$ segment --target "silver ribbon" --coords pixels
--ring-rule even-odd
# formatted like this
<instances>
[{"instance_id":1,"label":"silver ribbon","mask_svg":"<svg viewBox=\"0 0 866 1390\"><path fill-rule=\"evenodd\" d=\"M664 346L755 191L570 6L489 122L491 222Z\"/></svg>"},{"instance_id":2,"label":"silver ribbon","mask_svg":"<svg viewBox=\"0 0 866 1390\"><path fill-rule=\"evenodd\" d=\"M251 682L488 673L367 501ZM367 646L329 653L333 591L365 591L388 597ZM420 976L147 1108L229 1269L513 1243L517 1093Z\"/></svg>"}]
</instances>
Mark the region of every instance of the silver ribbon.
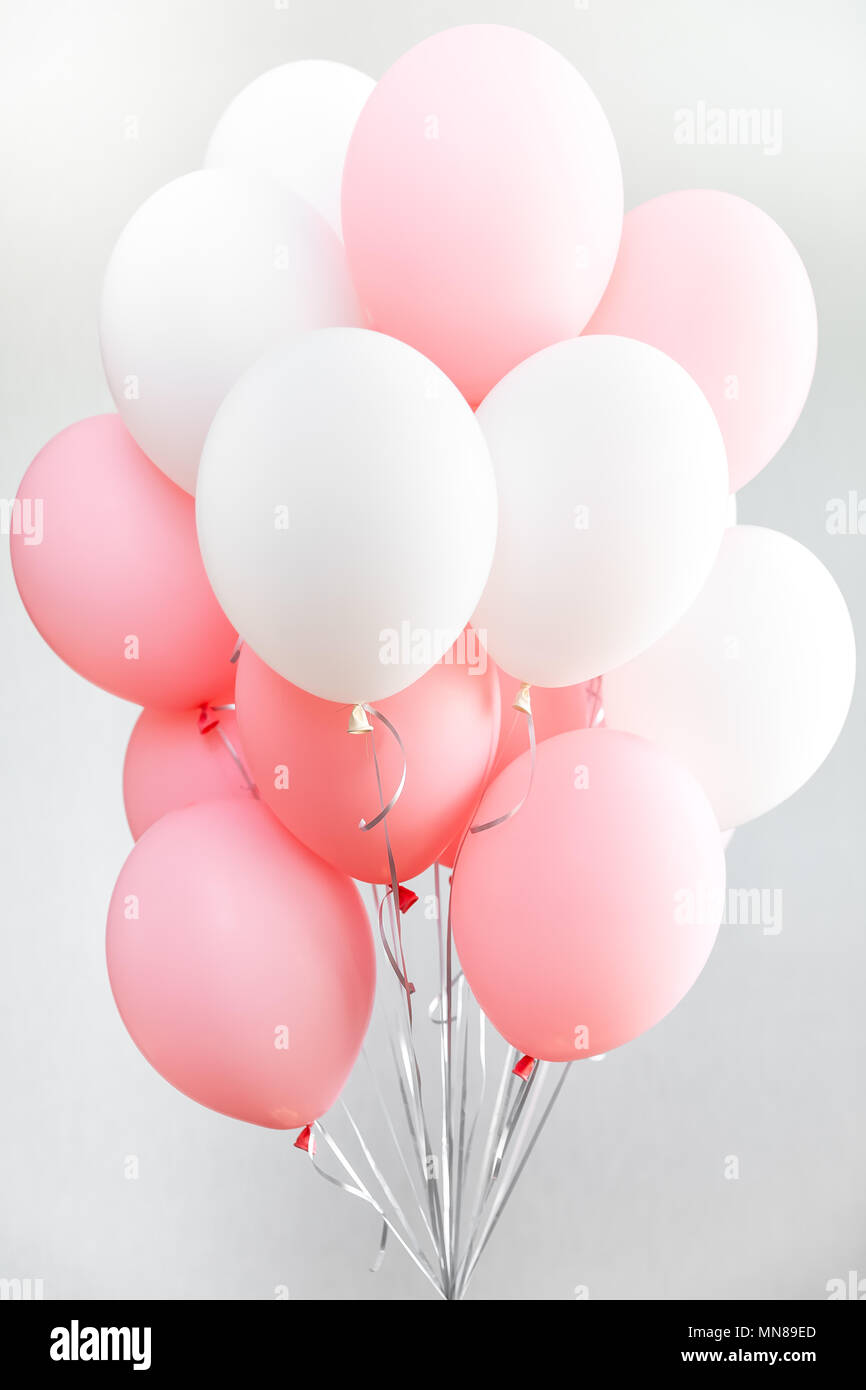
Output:
<instances>
[{"instance_id":1,"label":"silver ribbon","mask_svg":"<svg viewBox=\"0 0 866 1390\"><path fill-rule=\"evenodd\" d=\"M528 724L530 759L530 772L527 787L519 802L506 813L490 821L481 824L471 825L469 833L476 834L493 829L507 822L518 813L525 803L530 794L534 780L536 764L536 742L534 722L531 710L526 713Z\"/></svg>"},{"instance_id":2,"label":"silver ribbon","mask_svg":"<svg viewBox=\"0 0 866 1390\"><path fill-rule=\"evenodd\" d=\"M473 1147L479 1134L487 1088L486 1021L480 1010L476 1053L469 1021L469 989L454 959L451 901L443 923L440 865L434 865L440 974L439 990L428 1011L430 1020L439 1030L440 1074L442 1095L441 1174L431 1167L431 1147L414 1036L411 994L403 946L399 883L387 819L404 790L407 771L405 749L396 728L381 712L365 705L366 714L379 721L397 742L403 762L399 784L387 803L374 733L372 748L380 808L375 818L359 822L363 831L383 826L391 884L381 894L371 887L382 946L401 988L396 1034L390 1026L388 1038L409 1145L401 1144L367 1051L363 1050L389 1134L409 1184L410 1204L401 1208L384 1171L345 1104L341 1107L363 1160L364 1180L346 1155L319 1120L311 1128L321 1137L343 1174L337 1177L322 1165L313 1139L307 1151L316 1171L331 1184L370 1205L382 1221L378 1250L371 1269L381 1268L391 1234L443 1299L462 1298L561 1088L567 1066L537 1125L534 1117L546 1082L547 1064L537 1064L525 1083L512 1074L518 1051L508 1049L481 1162L465 1250L461 1240ZM480 799L458 844L455 868L468 835L496 828L511 819L524 805L532 789L536 765L535 726L529 712L530 775L524 796L510 811L484 824L472 824ZM469 1075L476 1072L481 1081L476 1099ZM424 1247L430 1241L430 1259Z\"/></svg>"}]
</instances>

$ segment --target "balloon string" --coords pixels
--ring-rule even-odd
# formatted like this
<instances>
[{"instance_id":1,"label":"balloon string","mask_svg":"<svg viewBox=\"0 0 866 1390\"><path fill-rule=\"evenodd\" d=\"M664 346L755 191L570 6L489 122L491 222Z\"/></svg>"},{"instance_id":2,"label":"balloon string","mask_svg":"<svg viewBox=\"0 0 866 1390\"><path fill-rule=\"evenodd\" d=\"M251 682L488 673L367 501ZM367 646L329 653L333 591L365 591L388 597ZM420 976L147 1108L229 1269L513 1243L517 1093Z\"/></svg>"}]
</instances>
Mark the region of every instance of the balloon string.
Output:
<instances>
[{"instance_id":1,"label":"balloon string","mask_svg":"<svg viewBox=\"0 0 866 1390\"><path fill-rule=\"evenodd\" d=\"M414 988L409 981L402 941L402 920L399 885L387 818L399 799L405 785L407 762L403 742L392 722L370 705L362 705L363 709L381 722L389 731L397 743L402 757L402 771L397 789L389 802L385 805L383 787L374 731L370 730L376 779L381 810L370 822L362 818L358 827L363 831L368 831L381 823L384 831L391 884L390 894L396 927L395 951L393 955L387 945L382 928L382 906L379 913L380 931L387 955L405 992L410 1028L413 1022L411 998ZM400 966L396 964L396 956L399 952Z\"/></svg>"},{"instance_id":2,"label":"balloon string","mask_svg":"<svg viewBox=\"0 0 866 1390\"><path fill-rule=\"evenodd\" d=\"M451 965L446 953L446 946L442 922L438 864L434 869L434 881L437 905L437 931L440 978L440 1010L443 1025L440 1036L441 1125L440 1137L443 1181L443 1239L441 1261L443 1280L449 1299L451 1295L453 1255L452 1180L453 1137L451 1106L451 1026L453 982L451 976Z\"/></svg>"},{"instance_id":3,"label":"balloon string","mask_svg":"<svg viewBox=\"0 0 866 1390\"><path fill-rule=\"evenodd\" d=\"M217 724L216 730L223 743L242 775L249 791L254 798L259 799L259 792L254 782L245 767L242 759L225 732L221 724Z\"/></svg>"},{"instance_id":4,"label":"balloon string","mask_svg":"<svg viewBox=\"0 0 866 1390\"><path fill-rule=\"evenodd\" d=\"M368 831L385 821L390 812L394 809L404 789L407 772L407 762L404 744L393 724L382 714L370 706L364 704L365 711L379 720L391 733L398 745L402 759L402 768L400 780L396 790L387 804L382 806L378 814L369 821L362 819L359 823L359 828L363 831ZM381 803L382 795L381 782L379 788Z\"/></svg>"},{"instance_id":5,"label":"balloon string","mask_svg":"<svg viewBox=\"0 0 866 1390\"><path fill-rule=\"evenodd\" d=\"M384 911L393 898L393 890L389 888L384 894L378 906L378 924L380 936L385 953L394 973L402 986L407 987L410 995L415 992L415 986L411 982L407 984L404 971L398 963L387 939L383 919Z\"/></svg>"},{"instance_id":6,"label":"balloon string","mask_svg":"<svg viewBox=\"0 0 866 1390\"><path fill-rule=\"evenodd\" d=\"M389 1228L387 1222L383 1220L381 1229L379 1249L373 1263L370 1267L370 1272L375 1274L379 1272L383 1264L386 1252L388 1233Z\"/></svg>"},{"instance_id":7,"label":"balloon string","mask_svg":"<svg viewBox=\"0 0 866 1390\"><path fill-rule=\"evenodd\" d=\"M464 1295L478 1262L521 1175L542 1132L573 1063L567 1063L563 1068L559 1079L550 1097L538 1123L527 1142L524 1152L514 1172L491 1210L486 1226L477 1243L474 1255L469 1249L458 1276L457 1293L459 1299Z\"/></svg>"},{"instance_id":8,"label":"balloon string","mask_svg":"<svg viewBox=\"0 0 866 1390\"><path fill-rule=\"evenodd\" d=\"M407 1238L414 1241L412 1230L399 1204L383 1174L352 1115L344 1101L341 1101L341 1106L365 1159L378 1183L385 1197L390 1203L396 1218L400 1221ZM379 1264L384 1254L384 1241L380 1250Z\"/></svg>"},{"instance_id":9,"label":"balloon string","mask_svg":"<svg viewBox=\"0 0 866 1390\"><path fill-rule=\"evenodd\" d=\"M403 1106L408 1128L416 1148L422 1180L426 1187L428 1208L435 1233L432 1237L434 1247L440 1255L443 1248L443 1230L439 1186L435 1172L429 1172L428 1157L432 1152L420 1089L416 1090L409 1050L402 1035L398 1038L400 1055L399 1060L393 1039L388 1040L398 1084L398 1089ZM415 1058L414 1070L420 1087L420 1072ZM401 1059L403 1066L402 1072L400 1064Z\"/></svg>"},{"instance_id":10,"label":"balloon string","mask_svg":"<svg viewBox=\"0 0 866 1390\"><path fill-rule=\"evenodd\" d=\"M602 700L603 688L602 677L598 676L586 684L590 703L590 710L588 718L588 728L594 728L604 724L605 718Z\"/></svg>"},{"instance_id":11,"label":"balloon string","mask_svg":"<svg viewBox=\"0 0 866 1390\"><path fill-rule=\"evenodd\" d=\"M526 1080L521 1086L513 1103L496 1148L492 1172L492 1179L498 1178L505 1157L528 1097L532 1092L534 1082L539 1073L539 1069L536 1065ZM513 1068L513 1076L519 1076L518 1068Z\"/></svg>"},{"instance_id":12,"label":"balloon string","mask_svg":"<svg viewBox=\"0 0 866 1390\"><path fill-rule=\"evenodd\" d=\"M426 1163L430 1148L429 1132L424 1111L421 1073L414 1042L414 1017L411 997L414 989L408 978L402 932L401 894L391 840L388 819L404 788L406 777L406 761L405 748L397 730L389 719L371 705L363 705L364 711L382 724L396 741L402 757L402 770L397 789L386 805L374 731L370 732L380 811L372 820L359 822L361 830L366 831L381 823L384 832L391 887L389 896L394 925L394 953L386 951L393 968L399 955L400 966L396 972L405 993L406 1013L408 1024L406 1039L400 1040L411 1093L417 1109L417 1135L421 1164L427 1183L431 1220L440 1234L447 1225L447 1217L443 1219L439 1194L439 1184L435 1174L427 1176ZM443 1283L448 1287L449 1274L446 1265L443 1269ZM436 1246L441 1255L445 1241L440 1239Z\"/></svg>"},{"instance_id":13,"label":"balloon string","mask_svg":"<svg viewBox=\"0 0 866 1390\"><path fill-rule=\"evenodd\" d=\"M235 763L243 778L249 791L254 798L259 799L259 792L240 755L231 742L222 726L222 721L217 716L224 711L234 711L236 707L233 703L216 706L205 703L199 708L199 734L205 735L215 730Z\"/></svg>"},{"instance_id":14,"label":"balloon string","mask_svg":"<svg viewBox=\"0 0 866 1390\"><path fill-rule=\"evenodd\" d=\"M415 1247L414 1241L410 1245L400 1234L381 1206L367 1188L320 1120L316 1120L312 1126L314 1133L321 1136L350 1180L346 1182L330 1173L322 1166L317 1154L317 1147L313 1142L308 1146L308 1156L315 1170L322 1178L348 1195L355 1196L371 1206L381 1218L384 1226L398 1241L420 1271L436 1290L439 1295L443 1295L423 1251ZM380 1256L382 1252L384 1242L380 1240Z\"/></svg>"},{"instance_id":15,"label":"balloon string","mask_svg":"<svg viewBox=\"0 0 866 1390\"><path fill-rule=\"evenodd\" d=\"M498 1146L514 1082L513 1067L518 1055L517 1049L509 1046L506 1052L489 1127L484 1146L472 1210L471 1229L476 1230L492 1187L494 1154ZM474 1234L469 1249L471 1250L474 1239Z\"/></svg>"},{"instance_id":16,"label":"balloon string","mask_svg":"<svg viewBox=\"0 0 866 1390\"><path fill-rule=\"evenodd\" d=\"M480 1222L490 1196L497 1183L504 1159L514 1137L527 1101L533 1092L533 1082L541 1070L536 1066L515 1097L514 1093L516 1072L512 1067L510 1074L507 1069L516 1049L507 1058L497 1101L497 1111L492 1124L481 1175L482 1183L480 1198L476 1203L472 1232L462 1265L464 1269L473 1254L479 1234ZM484 1179L485 1170L487 1175L485 1184ZM458 1285L462 1279L458 1275Z\"/></svg>"},{"instance_id":17,"label":"balloon string","mask_svg":"<svg viewBox=\"0 0 866 1390\"><path fill-rule=\"evenodd\" d=\"M458 992L458 1050L462 1050L462 1061L458 1115L457 1146L457 1167L454 1188L453 1217L452 1258L459 1249L462 1217L464 1180L467 1160L466 1135L467 1123L468 1073L469 1056L468 1037L468 1012L462 1009L465 980L461 980Z\"/></svg>"},{"instance_id":18,"label":"balloon string","mask_svg":"<svg viewBox=\"0 0 866 1390\"><path fill-rule=\"evenodd\" d=\"M473 1221L465 1251L460 1256L464 1190L487 1087L486 1020L479 1009L478 1058L481 1091L470 1118L468 1107L471 1045L467 1011L465 978L453 958L453 931L449 898L446 932L442 931L442 904L438 865L434 868L440 941L441 990L428 1009L432 1023L441 1027L443 1102L443 1168L441 1192L435 1171L430 1172L430 1145L421 1093L421 1075L414 1044L411 993L402 936L402 891L397 875L388 819L406 784L406 755L398 731L381 712L364 705L365 712L385 726L397 743L404 761L397 789L386 803L376 740L371 741L380 807L377 817L359 822L362 831L383 825L391 885L381 896L372 888L380 936L387 959L406 996L408 1032L398 1038L405 1079L394 1052L398 1085L409 1133L419 1165L422 1194L426 1188L429 1222L420 1199L417 1207L441 1269L436 1275L353 1118L345 1112L363 1156L391 1211L387 1213L319 1122L314 1128L322 1135L350 1181L346 1182L315 1166L330 1183L370 1204L383 1219L379 1247L372 1269L380 1269L386 1251L388 1235L392 1233L440 1294L449 1299L460 1298L537 1137L537 1131L521 1159L530 1110L535 1109L536 1068L515 1093L516 1079L511 1073L516 1051L510 1052L482 1163ZM532 789L536 763L535 726L527 708L530 766L526 793L509 812L481 825L467 824L458 844L455 866L469 834L501 826L523 807ZM415 1197L415 1184L380 1091L377 1087L387 1124ZM507 1159L512 1176L503 1191L497 1179ZM393 949L389 943L384 911L391 910Z\"/></svg>"},{"instance_id":19,"label":"balloon string","mask_svg":"<svg viewBox=\"0 0 866 1390\"><path fill-rule=\"evenodd\" d=\"M487 1085L486 1046L486 1017L479 1007L478 1014L479 1024L478 1053L480 1080L479 1091L465 1147L461 1146L458 1157L457 1208L455 1220L455 1249L459 1251L459 1241L464 1197L466 1186L466 1178L471 1160L478 1123L482 1113ZM465 1106L465 1070L464 1072L464 1088L461 1097L461 1114ZM455 1297L460 1295L457 1291L458 1282L455 1278ZM468 1037L467 1035L465 1057L468 1056Z\"/></svg>"},{"instance_id":20,"label":"balloon string","mask_svg":"<svg viewBox=\"0 0 866 1390\"><path fill-rule=\"evenodd\" d=\"M470 825L469 834L476 834L496 828L507 822L519 812L529 797L534 780L536 764L536 742L534 722L531 710L527 709L526 714L528 725L530 760L530 768L529 777L526 789L519 802L508 811L492 820L481 824Z\"/></svg>"},{"instance_id":21,"label":"balloon string","mask_svg":"<svg viewBox=\"0 0 866 1390\"><path fill-rule=\"evenodd\" d=\"M446 1196L448 1236L447 1259L449 1267L447 1277L449 1297L457 1287L456 1278L450 1267L456 1252L454 1245L458 1234L459 1214L462 1198L452 1207L450 1199L453 1182L454 1125L453 1104L453 990L456 982L453 970L453 941L452 898L449 893L448 910L444 944L443 981L442 991L445 997L445 1016L442 1040L443 1144L444 1187ZM520 708L527 718L530 754L530 775L526 790L520 801L507 813L488 822L478 825L468 824L460 837L454 861L455 872L468 835L496 828L511 819L523 806L532 788L535 770L536 752L535 729L529 699ZM482 1198L476 1209L479 1217L488 1193L482 1181ZM471 1128L473 1135L480 1113L480 1103ZM480 796L472 815L477 813L482 798Z\"/></svg>"},{"instance_id":22,"label":"balloon string","mask_svg":"<svg viewBox=\"0 0 866 1390\"><path fill-rule=\"evenodd\" d=\"M406 1178L423 1225L431 1242L435 1249L436 1241L412 1172L407 1161L405 1151L399 1140L393 1120L382 1090L377 1073L371 1062L366 1046L362 1046L361 1054L369 1073L373 1087L376 1096L396 1153ZM410 1123L409 1130L412 1139L412 1127Z\"/></svg>"}]
</instances>

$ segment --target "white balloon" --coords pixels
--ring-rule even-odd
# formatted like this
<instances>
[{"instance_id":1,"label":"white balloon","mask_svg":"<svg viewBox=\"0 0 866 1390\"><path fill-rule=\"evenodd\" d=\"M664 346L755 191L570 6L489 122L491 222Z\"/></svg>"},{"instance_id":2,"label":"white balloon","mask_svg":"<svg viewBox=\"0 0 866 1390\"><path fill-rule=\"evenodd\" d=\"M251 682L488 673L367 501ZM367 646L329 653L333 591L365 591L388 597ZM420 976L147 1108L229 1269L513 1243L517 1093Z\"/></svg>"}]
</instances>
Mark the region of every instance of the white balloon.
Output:
<instances>
[{"instance_id":1,"label":"white balloon","mask_svg":"<svg viewBox=\"0 0 866 1390\"><path fill-rule=\"evenodd\" d=\"M335 325L361 323L361 313L351 283L342 246L320 215L287 188L260 175L223 170L195 172L173 181L148 199L135 213L115 245L104 280L99 334L108 384L125 425L145 453L177 484L192 493L205 434L220 402L237 377L263 353L290 334Z\"/></svg>"},{"instance_id":2,"label":"white balloon","mask_svg":"<svg viewBox=\"0 0 866 1390\"><path fill-rule=\"evenodd\" d=\"M326 60L301 60L274 68L254 80L235 97L220 119L210 139L205 160L205 167L236 167L256 170L285 180L289 186L312 204L340 235L341 231L340 203L343 167L348 144L363 106L376 84L372 78L352 67Z\"/></svg>"},{"instance_id":3,"label":"white balloon","mask_svg":"<svg viewBox=\"0 0 866 1390\"><path fill-rule=\"evenodd\" d=\"M854 633L844 598L828 571L810 551L786 535L752 525L727 530L713 573L692 608L655 646L604 679L603 699L608 725L635 732L659 743L691 769L712 801L722 828L728 830L760 815L792 795L820 766L842 730L852 696L855 671Z\"/></svg>"},{"instance_id":4,"label":"white balloon","mask_svg":"<svg viewBox=\"0 0 866 1390\"><path fill-rule=\"evenodd\" d=\"M346 704L384 699L411 684L452 646L467 622L489 573L496 535L496 491L490 456L471 409L448 378L417 351L394 339L367 330L335 329L306 335L261 360L238 381L218 411L203 451L197 496L197 525L206 569L221 604L242 637L265 662L290 681L317 696Z\"/></svg>"},{"instance_id":5,"label":"white balloon","mask_svg":"<svg viewBox=\"0 0 866 1390\"><path fill-rule=\"evenodd\" d=\"M690 376L662 352L634 340L610 336L592 336L557 343L521 363L493 388L476 413L493 457L499 495L499 534L491 576L473 622L499 666L518 679L550 687L567 686L593 678L646 648L671 626L695 598L710 571L723 534L727 502L727 468L722 437L712 409Z\"/></svg>"}]
</instances>

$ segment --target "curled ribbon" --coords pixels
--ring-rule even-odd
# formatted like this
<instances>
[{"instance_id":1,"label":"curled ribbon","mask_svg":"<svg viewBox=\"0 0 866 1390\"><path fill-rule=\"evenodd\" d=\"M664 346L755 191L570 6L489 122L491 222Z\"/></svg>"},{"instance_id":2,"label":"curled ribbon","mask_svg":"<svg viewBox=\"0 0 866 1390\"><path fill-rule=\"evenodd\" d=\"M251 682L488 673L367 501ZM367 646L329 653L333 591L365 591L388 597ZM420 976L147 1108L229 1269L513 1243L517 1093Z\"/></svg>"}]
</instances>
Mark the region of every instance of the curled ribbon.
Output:
<instances>
[{"instance_id":1,"label":"curled ribbon","mask_svg":"<svg viewBox=\"0 0 866 1390\"><path fill-rule=\"evenodd\" d=\"M205 704L200 707L198 722L199 734L204 735L215 729L241 774L248 789L253 797L258 799L259 795L258 791L244 764L243 760L226 733L219 716L219 712L224 709L234 709L234 705L229 705L216 707Z\"/></svg>"},{"instance_id":2,"label":"curled ribbon","mask_svg":"<svg viewBox=\"0 0 866 1390\"><path fill-rule=\"evenodd\" d=\"M411 982L407 982L404 972L398 963L387 939L383 918L384 910L389 900L393 895L393 889L388 889L383 895L378 907L378 923L380 936L384 950L394 972L401 984L410 995L415 992L415 986Z\"/></svg>"},{"instance_id":3,"label":"curled ribbon","mask_svg":"<svg viewBox=\"0 0 866 1390\"><path fill-rule=\"evenodd\" d=\"M398 785L387 805L383 805L378 814L368 821L362 818L358 827L363 831L368 831L385 821L389 813L393 810L402 794L405 785L407 770L407 762L404 744L393 724L383 714L369 706L363 705L364 712L371 714L387 728L397 743L402 757L402 770ZM396 869L392 873L392 877L396 884ZM377 780L378 778L378 760L376 759ZM379 787L381 800L382 790L380 781ZM374 760L375 758L375 742L374 744Z\"/></svg>"},{"instance_id":4,"label":"curled ribbon","mask_svg":"<svg viewBox=\"0 0 866 1390\"><path fill-rule=\"evenodd\" d=\"M536 740L533 716L527 702L527 706L521 706L528 722L528 727L530 758L530 771L527 787L519 802L508 811L490 821L480 824L471 825L468 832L474 835L497 827L507 822L518 813L525 803L531 791L534 779L536 763Z\"/></svg>"},{"instance_id":5,"label":"curled ribbon","mask_svg":"<svg viewBox=\"0 0 866 1390\"><path fill-rule=\"evenodd\" d=\"M304 1146L295 1140L295 1147L306 1147L306 1152L319 1176L348 1195L357 1197L372 1207L382 1221L382 1230L377 1256L372 1267L372 1272L377 1272L384 1256L388 1231L392 1233L419 1270L441 1297L442 1291L436 1281L429 1263L423 1251L415 1242L403 1237L395 1224L388 1217L380 1204L366 1186L319 1119L308 1130L313 1129L312 1142ZM322 1165L316 1154L315 1134L320 1135L349 1180L344 1181L327 1171ZM397 1208L398 1217L405 1223L405 1219ZM349 1116L350 1121L357 1136L358 1130Z\"/></svg>"},{"instance_id":6,"label":"curled ribbon","mask_svg":"<svg viewBox=\"0 0 866 1390\"><path fill-rule=\"evenodd\" d=\"M371 706L364 704L363 709L386 727L398 745L402 760L402 770L398 785L391 799L385 804L381 773L373 731L371 731L374 766L381 809L378 814L368 821L362 818L358 827L365 833L381 823L384 831L391 886L388 894L384 895L379 911L380 934L389 960L406 993L407 1008L410 1026L413 1020L411 997L415 987L409 982L402 940L402 910L401 892L390 837L387 818L402 794L406 782L407 762L405 748L398 732L389 719ZM396 928L395 951L390 951L384 933L383 908L389 894L394 907ZM397 952L400 958L399 965L396 959Z\"/></svg>"}]
</instances>

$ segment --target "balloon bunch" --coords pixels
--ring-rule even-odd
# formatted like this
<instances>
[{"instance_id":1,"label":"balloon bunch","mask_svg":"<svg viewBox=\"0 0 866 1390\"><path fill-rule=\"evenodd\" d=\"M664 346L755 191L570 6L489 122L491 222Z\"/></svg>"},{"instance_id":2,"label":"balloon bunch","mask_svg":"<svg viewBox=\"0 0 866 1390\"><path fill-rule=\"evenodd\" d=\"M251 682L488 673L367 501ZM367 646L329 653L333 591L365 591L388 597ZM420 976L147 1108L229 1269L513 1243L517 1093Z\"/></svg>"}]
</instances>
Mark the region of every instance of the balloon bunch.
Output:
<instances>
[{"instance_id":1,"label":"balloon bunch","mask_svg":"<svg viewBox=\"0 0 866 1390\"><path fill-rule=\"evenodd\" d=\"M135 844L113 891L106 939L111 986L127 1029L152 1066L194 1100L249 1123L298 1130L312 1159L322 1138L349 1191L369 1202L443 1297L460 1298L563 1079L559 1064L602 1054L654 1026L689 990L709 955L725 908L722 836L795 792L829 752L845 720L854 678L853 636L845 604L829 573L798 543L769 529L729 526L729 496L767 464L792 430L809 390L816 353L816 309L805 269L786 235L758 208L725 192L687 191L661 196L626 214L614 135L591 89L565 58L523 31L481 24L435 34L401 57L378 83L340 64L298 61L265 74L236 97L214 130L204 166L154 193L120 233L106 272L99 323L105 371L119 413L74 423L45 446L24 476L19 503L44 509L44 534L11 536L16 583L35 625L66 663L105 690L144 706L126 756L123 793ZM323 1123L358 1057L373 1010L375 967L371 926L352 878L371 885L388 981L399 1004L394 1047L408 1139L399 1155L418 1203L417 1232L353 1120L362 1158L350 1159ZM416 1044L425 1015L408 971L403 921L418 899L404 882L434 865L440 989L429 1013L440 1044L441 1142L434 1142ZM510 1045L480 1157L487 1019ZM470 1217L462 1205L472 1161L479 1181ZM560 1076L539 1120L542 1077ZM447 912L439 865L455 866ZM471 1026L469 989L483 1012Z\"/></svg>"}]
</instances>

